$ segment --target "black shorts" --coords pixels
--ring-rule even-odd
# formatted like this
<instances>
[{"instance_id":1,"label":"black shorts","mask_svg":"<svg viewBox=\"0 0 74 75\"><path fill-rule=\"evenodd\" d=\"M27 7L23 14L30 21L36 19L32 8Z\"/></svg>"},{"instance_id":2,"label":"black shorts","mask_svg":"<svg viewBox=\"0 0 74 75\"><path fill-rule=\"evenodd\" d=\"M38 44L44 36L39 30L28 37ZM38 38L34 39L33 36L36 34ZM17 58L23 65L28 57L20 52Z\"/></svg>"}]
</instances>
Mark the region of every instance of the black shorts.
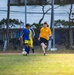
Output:
<instances>
[{"instance_id":1,"label":"black shorts","mask_svg":"<svg viewBox=\"0 0 74 75\"><path fill-rule=\"evenodd\" d=\"M48 40L44 39L45 38L40 38L40 43L45 43L43 44L48 45Z\"/></svg>"}]
</instances>

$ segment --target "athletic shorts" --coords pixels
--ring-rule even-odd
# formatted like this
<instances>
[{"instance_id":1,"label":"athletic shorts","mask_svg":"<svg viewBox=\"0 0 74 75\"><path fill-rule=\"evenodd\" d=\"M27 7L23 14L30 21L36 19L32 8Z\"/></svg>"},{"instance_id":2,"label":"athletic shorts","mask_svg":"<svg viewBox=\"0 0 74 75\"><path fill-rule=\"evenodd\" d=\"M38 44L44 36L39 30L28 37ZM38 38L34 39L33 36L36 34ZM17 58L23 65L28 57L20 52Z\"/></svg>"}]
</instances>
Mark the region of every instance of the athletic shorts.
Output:
<instances>
[{"instance_id":1,"label":"athletic shorts","mask_svg":"<svg viewBox=\"0 0 74 75\"><path fill-rule=\"evenodd\" d=\"M29 47L33 48L33 40L31 38L29 41Z\"/></svg>"},{"instance_id":2,"label":"athletic shorts","mask_svg":"<svg viewBox=\"0 0 74 75\"><path fill-rule=\"evenodd\" d=\"M43 44L48 45L48 40L44 39L45 38L40 38L40 43L45 43Z\"/></svg>"},{"instance_id":3,"label":"athletic shorts","mask_svg":"<svg viewBox=\"0 0 74 75\"><path fill-rule=\"evenodd\" d=\"M33 40L24 40L24 44L26 45L26 44L30 47L32 48L33 46Z\"/></svg>"}]
</instances>

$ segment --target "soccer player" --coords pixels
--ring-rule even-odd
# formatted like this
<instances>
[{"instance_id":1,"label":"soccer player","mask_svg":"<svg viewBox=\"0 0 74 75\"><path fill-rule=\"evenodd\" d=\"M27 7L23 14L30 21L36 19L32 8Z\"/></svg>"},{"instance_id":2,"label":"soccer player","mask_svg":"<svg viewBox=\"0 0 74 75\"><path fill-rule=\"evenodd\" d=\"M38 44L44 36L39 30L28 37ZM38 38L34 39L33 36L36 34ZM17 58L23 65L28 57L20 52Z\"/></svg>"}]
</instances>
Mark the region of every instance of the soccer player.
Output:
<instances>
[{"instance_id":1,"label":"soccer player","mask_svg":"<svg viewBox=\"0 0 74 75\"><path fill-rule=\"evenodd\" d=\"M46 52L45 51L46 47L47 49L48 41L51 36L52 35L51 30L48 26L47 22L45 22L43 26L40 30L40 32L38 40L40 40L40 43L45 57Z\"/></svg>"},{"instance_id":2,"label":"soccer player","mask_svg":"<svg viewBox=\"0 0 74 75\"><path fill-rule=\"evenodd\" d=\"M30 32L29 28L30 30L30 25L28 24L26 24L26 28L23 29L21 33L21 36L19 37L23 38L23 43L25 46L26 47L22 50L26 51L26 56L28 54L29 50L29 43L30 39L29 36Z\"/></svg>"},{"instance_id":3,"label":"soccer player","mask_svg":"<svg viewBox=\"0 0 74 75\"><path fill-rule=\"evenodd\" d=\"M30 40L29 44L31 44L29 46L32 50L33 54L34 52L33 41L33 39L35 35L35 33L33 29L31 28L30 27L30 32L29 36Z\"/></svg>"}]
</instances>

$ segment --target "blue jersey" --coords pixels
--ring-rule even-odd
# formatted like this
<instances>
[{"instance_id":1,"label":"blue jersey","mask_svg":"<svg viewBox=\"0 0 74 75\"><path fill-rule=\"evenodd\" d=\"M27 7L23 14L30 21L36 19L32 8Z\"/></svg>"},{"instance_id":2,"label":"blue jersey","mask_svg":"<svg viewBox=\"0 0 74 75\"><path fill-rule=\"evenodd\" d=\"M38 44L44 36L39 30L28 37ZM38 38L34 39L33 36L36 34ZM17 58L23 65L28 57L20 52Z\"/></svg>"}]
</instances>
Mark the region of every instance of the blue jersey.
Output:
<instances>
[{"instance_id":1,"label":"blue jersey","mask_svg":"<svg viewBox=\"0 0 74 75\"><path fill-rule=\"evenodd\" d=\"M23 40L30 40L29 37L30 30L29 30L25 28L24 28L21 33L21 36L23 36Z\"/></svg>"}]
</instances>

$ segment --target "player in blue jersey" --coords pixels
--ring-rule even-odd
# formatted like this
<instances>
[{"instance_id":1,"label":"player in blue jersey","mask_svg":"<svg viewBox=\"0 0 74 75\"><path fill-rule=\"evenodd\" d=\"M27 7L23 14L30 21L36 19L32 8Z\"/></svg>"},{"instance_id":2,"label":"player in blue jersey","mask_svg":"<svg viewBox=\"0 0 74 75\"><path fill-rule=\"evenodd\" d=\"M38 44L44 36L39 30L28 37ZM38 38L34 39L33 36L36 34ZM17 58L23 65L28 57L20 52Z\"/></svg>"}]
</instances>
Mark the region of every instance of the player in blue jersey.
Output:
<instances>
[{"instance_id":1,"label":"player in blue jersey","mask_svg":"<svg viewBox=\"0 0 74 75\"><path fill-rule=\"evenodd\" d=\"M26 56L28 54L29 50L29 45L30 37L29 39L30 29L30 25L28 24L26 24L26 28L25 28L22 30L20 38L24 37L23 38L23 43L25 46L24 50L26 51Z\"/></svg>"}]
</instances>

